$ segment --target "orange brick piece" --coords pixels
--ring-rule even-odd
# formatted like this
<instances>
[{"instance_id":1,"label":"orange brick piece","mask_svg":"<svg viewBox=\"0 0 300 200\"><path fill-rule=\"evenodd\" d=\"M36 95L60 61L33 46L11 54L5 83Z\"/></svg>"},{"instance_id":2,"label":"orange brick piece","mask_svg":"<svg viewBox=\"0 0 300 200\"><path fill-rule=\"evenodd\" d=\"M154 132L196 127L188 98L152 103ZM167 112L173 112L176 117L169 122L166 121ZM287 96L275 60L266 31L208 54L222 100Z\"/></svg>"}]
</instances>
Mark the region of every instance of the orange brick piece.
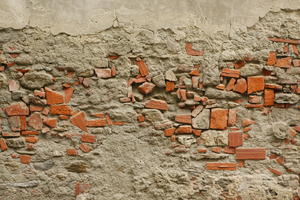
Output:
<instances>
[{"instance_id":1,"label":"orange brick piece","mask_svg":"<svg viewBox=\"0 0 300 200\"><path fill-rule=\"evenodd\" d=\"M27 155L20 155L19 158L20 158L20 162L23 164L29 164L31 161L31 156Z\"/></svg>"},{"instance_id":2,"label":"orange brick piece","mask_svg":"<svg viewBox=\"0 0 300 200\"><path fill-rule=\"evenodd\" d=\"M175 88L175 83L171 81L166 81L166 91L169 92L173 91Z\"/></svg>"},{"instance_id":3,"label":"orange brick piece","mask_svg":"<svg viewBox=\"0 0 300 200\"><path fill-rule=\"evenodd\" d=\"M136 63L139 68L139 71L142 76L146 76L150 73L149 72L148 68L144 61L139 59Z\"/></svg>"},{"instance_id":4,"label":"orange brick piece","mask_svg":"<svg viewBox=\"0 0 300 200\"><path fill-rule=\"evenodd\" d=\"M145 107L148 108L162 110L166 111L167 109L168 111L168 105L165 101L161 100L157 100L153 99L151 100L150 100L145 103Z\"/></svg>"},{"instance_id":5,"label":"orange brick piece","mask_svg":"<svg viewBox=\"0 0 300 200\"><path fill-rule=\"evenodd\" d=\"M6 109L5 110L8 116L22 116L29 115L29 109L25 103L21 102L20 103L16 103L9 105L11 106L6 107Z\"/></svg>"},{"instance_id":6,"label":"orange brick piece","mask_svg":"<svg viewBox=\"0 0 300 200\"><path fill-rule=\"evenodd\" d=\"M300 40L290 39L279 38L269 37L268 40L275 42L279 42L293 44L297 44L295 45L300 44Z\"/></svg>"},{"instance_id":7,"label":"orange brick piece","mask_svg":"<svg viewBox=\"0 0 300 200\"><path fill-rule=\"evenodd\" d=\"M232 109L229 109L228 118L228 126L234 126L236 123L237 119L237 115L236 110Z\"/></svg>"},{"instance_id":8,"label":"orange brick piece","mask_svg":"<svg viewBox=\"0 0 300 200\"><path fill-rule=\"evenodd\" d=\"M268 168L268 170L274 174L279 176L283 174L283 173L277 170L272 168Z\"/></svg>"},{"instance_id":9,"label":"orange brick piece","mask_svg":"<svg viewBox=\"0 0 300 200\"><path fill-rule=\"evenodd\" d=\"M91 143L95 143L96 141L96 136L91 134L83 134L81 137L81 141L84 142Z\"/></svg>"},{"instance_id":10,"label":"orange brick piece","mask_svg":"<svg viewBox=\"0 0 300 200\"><path fill-rule=\"evenodd\" d=\"M276 63L275 64L276 67L286 68L290 68L292 64L292 59L291 57L287 57L285 58L277 59Z\"/></svg>"},{"instance_id":11,"label":"orange brick piece","mask_svg":"<svg viewBox=\"0 0 300 200\"><path fill-rule=\"evenodd\" d=\"M188 43L188 41L185 46L186 53L189 55L194 56L202 56L204 55L204 51L202 51L194 50L192 47L192 43Z\"/></svg>"},{"instance_id":12,"label":"orange brick piece","mask_svg":"<svg viewBox=\"0 0 300 200\"><path fill-rule=\"evenodd\" d=\"M265 89L264 94L264 106L273 106L274 104L275 94L274 90L270 89Z\"/></svg>"},{"instance_id":13,"label":"orange brick piece","mask_svg":"<svg viewBox=\"0 0 300 200\"><path fill-rule=\"evenodd\" d=\"M64 103L64 96L61 94L52 90L49 88L45 88L46 94L46 96L47 104L50 105Z\"/></svg>"},{"instance_id":14,"label":"orange brick piece","mask_svg":"<svg viewBox=\"0 0 300 200\"><path fill-rule=\"evenodd\" d=\"M72 111L70 107L66 105L51 105L50 108L50 113L53 115L71 115L71 111Z\"/></svg>"},{"instance_id":15,"label":"orange brick piece","mask_svg":"<svg viewBox=\"0 0 300 200\"><path fill-rule=\"evenodd\" d=\"M239 160L264 160L266 156L266 150L263 148L237 148L236 151L236 159Z\"/></svg>"},{"instance_id":16,"label":"orange brick piece","mask_svg":"<svg viewBox=\"0 0 300 200\"><path fill-rule=\"evenodd\" d=\"M221 73L221 76L236 78L239 78L240 74L240 71L238 70L231 69L227 68L224 68Z\"/></svg>"},{"instance_id":17,"label":"orange brick piece","mask_svg":"<svg viewBox=\"0 0 300 200\"><path fill-rule=\"evenodd\" d=\"M235 91L242 94L246 92L247 90L247 83L246 79L242 78L241 78L239 79L238 79L234 88L234 92Z\"/></svg>"},{"instance_id":18,"label":"orange brick piece","mask_svg":"<svg viewBox=\"0 0 300 200\"><path fill-rule=\"evenodd\" d=\"M176 115L175 117L175 121L178 122L188 124L192 124L192 119L191 115Z\"/></svg>"},{"instance_id":19,"label":"orange brick piece","mask_svg":"<svg viewBox=\"0 0 300 200\"><path fill-rule=\"evenodd\" d=\"M273 66L274 64L275 66L276 60L276 52L275 51L271 51L270 53L269 51L269 56L267 61L267 65Z\"/></svg>"},{"instance_id":20,"label":"orange brick piece","mask_svg":"<svg viewBox=\"0 0 300 200\"><path fill-rule=\"evenodd\" d=\"M96 76L99 78L111 78L112 76L112 74L111 69L107 68L103 69L95 69Z\"/></svg>"},{"instance_id":21,"label":"orange brick piece","mask_svg":"<svg viewBox=\"0 0 300 200\"><path fill-rule=\"evenodd\" d=\"M210 128L215 129L225 129L227 128L228 114L228 110L226 109L214 108L216 109L212 109L211 114L210 124Z\"/></svg>"},{"instance_id":22,"label":"orange brick piece","mask_svg":"<svg viewBox=\"0 0 300 200\"><path fill-rule=\"evenodd\" d=\"M91 185L89 184L81 183L77 182L75 185L75 196L78 196L79 194L87 192L91 187Z\"/></svg>"},{"instance_id":23,"label":"orange brick piece","mask_svg":"<svg viewBox=\"0 0 300 200\"><path fill-rule=\"evenodd\" d=\"M67 149L66 151L67 155L72 156L76 156L77 154L77 150L75 149Z\"/></svg>"},{"instance_id":24,"label":"orange brick piece","mask_svg":"<svg viewBox=\"0 0 300 200\"><path fill-rule=\"evenodd\" d=\"M144 83L138 87L139 92L143 94L148 94L152 92L155 86L154 84L149 82L146 82Z\"/></svg>"},{"instance_id":25,"label":"orange brick piece","mask_svg":"<svg viewBox=\"0 0 300 200\"><path fill-rule=\"evenodd\" d=\"M248 83L248 94L254 93L255 92L264 90L264 77L262 76L251 76L253 77L248 77L247 81Z\"/></svg>"},{"instance_id":26,"label":"orange brick piece","mask_svg":"<svg viewBox=\"0 0 300 200\"><path fill-rule=\"evenodd\" d=\"M43 120L43 123L51 128L52 128L56 127L57 123L57 119L55 118L47 118Z\"/></svg>"},{"instance_id":27,"label":"orange brick piece","mask_svg":"<svg viewBox=\"0 0 300 200\"><path fill-rule=\"evenodd\" d=\"M91 151L91 147L86 144L80 144L80 146L79 147L82 152L87 153Z\"/></svg>"},{"instance_id":28,"label":"orange brick piece","mask_svg":"<svg viewBox=\"0 0 300 200\"><path fill-rule=\"evenodd\" d=\"M191 134L192 132L192 127L189 125L181 125L183 126L179 126L176 130L175 133L180 134Z\"/></svg>"},{"instance_id":29,"label":"orange brick piece","mask_svg":"<svg viewBox=\"0 0 300 200\"><path fill-rule=\"evenodd\" d=\"M88 120L87 122L87 126L90 127L102 127L106 126L107 122L106 123L106 119L98 119L94 120Z\"/></svg>"},{"instance_id":30,"label":"orange brick piece","mask_svg":"<svg viewBox=\"0 0 300 200\"><path fill-rule=\"evenodd\" d=\"M207 163L206 165L206 169L209 170L236 170L237 166L237 164L235 163Z\"/></svg>"},{"instance_id":31,"label":"orange brick piece","mask_svg":"<svg viewBox=\"0 0 300 200\"><path fill-rule=\"evenodd\" d=\"M28 120L28 125L34 129L37 130L41 130L43 126L42 118L40 113L36 112L32 114L31 114Z\"/></svg>"},{"instance_id":32,"label":"orange brick piece","mask_svg":"<svg viewBox=\"0 0 300 200\"><path fill-rule=\"evenodd\" d=\"M87 124L86 117L84 112L78 112L78 113L73 116L72 116L70 120L72 124L76 126L82 130L87 132Z\"/></svg>"},{"instance_id":33,"label":"orange brick piece","mask_svg":"<svg viewBox=\"0 0 300 200\"><path fill-rule=\"evenodd\" d=\"M174 134L175 130L175 128L169 128L164 130L164 135L167 137L172 136Z\"/></svg>"},{"instance_id":34,"label":"orange brick piece","mask_svg":"<svg viewBox=\"0 0 300 200\"><path fill-rule=\"evenodd\" d=\"M69 87L70 88L65 88L64 90L65 100L64 98L65 102L65 103L69 103L71 100L74 90L73 88Z\"/></svg>"},{"instance_id":35,"label":"orange brick piece","mask_svg":"<svg viewBox=\"0 0 300 200\"><path fill-rule=\"evenodd\" d=\"M235 147L242 146L243 144L243 136L241 132L229 132L228 137L228 145L231 147Z\"/></svg>"},{"instance_id":36,"label":"orange brick piece","mask_svg":"<svg viewBox=\"0 0 300 200\"><path fill-rule=\"evenodd\" d=\"M5 139L1 138L0 139L0 150L2 151L6 151L8 149Z\"/></svg>"}]
</instances>

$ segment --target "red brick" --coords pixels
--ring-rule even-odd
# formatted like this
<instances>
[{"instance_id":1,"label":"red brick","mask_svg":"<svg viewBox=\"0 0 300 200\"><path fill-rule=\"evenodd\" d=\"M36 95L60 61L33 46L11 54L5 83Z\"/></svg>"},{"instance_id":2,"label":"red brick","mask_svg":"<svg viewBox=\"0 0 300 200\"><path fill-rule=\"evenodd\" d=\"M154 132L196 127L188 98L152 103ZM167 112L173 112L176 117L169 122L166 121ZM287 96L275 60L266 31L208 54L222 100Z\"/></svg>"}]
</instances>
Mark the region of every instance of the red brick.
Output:
<instances>
[{"instance_id":1,"label":"red brick","mask_svg":"<svg viewBox=\"0 0 300 200\"><path fill-rule=\"evenodd\" d=\"M222 76L226 77L239 78L240 74L240 72L241 71L232 69L226 68L224 68L221 73L221 77Z\"/></svg>"},{"instance_id":2,"label":"red brick","mask_svg":"<svg viewBox=\"0 0 300 200\"><path fill-rule=\"evenodd\" d=\"M234 126L236 123L237 119L237 115L236 110L232 109L229 109L228 118L228 126Z\"/></svg>"},{"instance_id":3,"label":"red brick","mask_svg":"<svg viewBox=\"0 0 300 200\"><path fill-rule=\"evenodd\" d=\"M282 90L283 87L281 85L273 84L266 83L265 86L265 88L278 90Z\"/></svg>"},{"instance_id":4,"label":"red brick","mask_svg":"<svg viewBox=\"0 0 300 200\"><path fill-rule=\"evenodd\" d=\"M168 137L168 136L172 136L174 134L175 130L175 128L169 128L164 130L164 135Z\"/></svg>"},{"instance_id":5,"label":"red brick","mask_svg":"<svg viewBox=\"0 0 300 200\"><path fill-rule=\"evenodd\" d=\"M33 136L26 136L25 139L26 142L31 143L37 143L39 139L37 138L39 137Z\"/></svg>"},{"instance_id":6,"label":"red brick","mask_svg":"<svg viewBox=\"0 0 300 200\"><path fill-rule=\"evenodd\" d=\"M275 93L274 90L270 89L265 89L264 94L264 106L273 106L274 104L275 97Z\"/></svg>"},{"instance_id":7,"label":"red brick","mask_svg":"<svg viewBox=\"0 0 300 200\"><path fill-rule=\"evenodd\" d=\"M221 147L212 147L211 151L212 149L212 152L218 153L221 153L222 149Z\"/></svg>"},{"instance_id":8,"label":"red brick","mask_svg":"<svg viewBox=\"0 0 300 200\"><path fill-rule=\"evenodd\" d=\"M57 124L57 119L55 118L45 118L43 121L44 124L51 128L55 128Z\"/></svg>"},{"instance_id":9,"label":"red brick","mask_svg":"<svg viewBox=\"0 0 300 200\"><path fill-rule=\"evenodd\" d=\"M202 130L194 129L193 128L192 133L196 136L201 136Z\"/></svg>"},{"instance_id":10,"label":"red brick","mask_svg":"<svg viewBox=\"0 0 300 200\"><path fill-rule=\"evenodd\" d=\"M279 176L283 174L283 173L275 169L271 168L267 168L268 170L274 174Z\"/></svg>"},{"instance_id":11,"label":"red brick","mask_svg":"<svg viewBox=\"0 0 300 200\"><path fill-rule=\"evenodd\" d=\"M117 72L117 70L115 66L112 66L111 69L111 76L114 77L116 76Z\"/></svg>"},{"instance_id":12,"label":"red brick","mask_svg":"<svg viewBox=\"0 0 300 200\"><path fill-rule=\"evenodd\" d=\"M29 110L26 104L22 102L18 103L11 104L10 106L9 106L5 108L6 114L9 116L20 116L29 115Z\"/></svg>"},{"instance_id":13,"label":"red brick","mask_svg":"<svg viewBox=\"0 0 300 200\"><path fill-rule=\"evenodd\" d=\"M246 79L242 78L241 78L239 79L238 79L234 88L234 92L235 91L242 94L246 92L247 90L247 84Z\"/></svg>"},{"instance_id":14,"label":"red brick","mask_svg":"<svg viewBox=\"0 0 300 200\"><path fill-rule=\"evenodd\" d=\"M192 127L189 125L181 125L183 126L179 126L175 131L176 134L191 134L192 132Z\"/></svg>"},{"instance_id":15,"label":"red brick","mask_svg":"<svg viewBox=\"0 0 300 200\"><path fill-rule=\"evenodd\" d=\"M111 78L112 76L112 74L111 69L107 68L103 69L95 69L96 76L99 78Z\"/></svg>"},{"instance_id":16,"label":"red brick","mask_svg":"<svg viewBox=\"0 0 300 200\"><path fill-rule=\"evenodd\" d=\"M78 112L77 114L73 115L70 119L71 123L79 128L83 131L87 132L87 122L86 117L84 112Z\"/></svg>"},{"instance_id":17,"label":"red brick","mask_svg":"<svg viewBox=\"0 0 300 200\"><path fill-rule=\"evenodd\" d=\"M144 122L145 120L145 119L144 115L141 114L137 116L138 123L139 122Z\"/></svg>"},{"instance_id":18,"label":"red brick","mask_svg":"<svg viewBox=\"0 0 300 200\"><path fill-rule=\"evenodd\" d=\"M20 155L19 158L20 158L20 162L23 164L29 164L31 161L31 156L27 155Z\"/></svg>"},{"instance_id":19,"label":"red brick","mask_svg":"<svg viewBox=\"0 0 300 200\"><path fill-rule=\"evenodd\" d=\"M94 120L87 120L87 126L90 127L102 127L106 126L107 122L106 119L98 119Z\"/></svg>"},{"instance_id":20,"label":"red brick","mask_svg":"<svg viewBox=\"0 0 300 200\"><path fill-rule=\"evenodd\" d=\"M75 196L79 196L77 195L87 192L91 187L91 185L89 184L81 183L77 182L75 185Z\"/></svg>"},{"instance_id":21,"label":"red brick","mask_svg":"<svg viewBox=\"0 0 300 200\"><path fill-rule=\"evenodd\" d=\"M49 88L45 88L46 94L46 96L47 104L50 105L64 103L64 96L61 94L52 90Z\"/></svg>"},{"instance_id":22,"label":"red brick","mask_svg":"<svg viewBox=\"0 0 300 200\"><path fill-rule=\"evenodd\" d=\"M206 165L206 169L209 170L236 170L237 166L237 164L235 163L207 163Z\"/></svg>"},{"instance_id":23,"label":"red brick","mask_svg":"<svg viewBox=\"0 0 300 200\"><path fill-rule=\"evenodd\" d=\"M91 143L95 143L96 141L96 136L91 134L84 134L82 135L81 136L81 140L82 142Z\"/></svg>"},{"instance_id":24,"label":"red brick","mask_svg":"<svg viewBox=\"0 0 300 200\"><path fill-rule=\"evenodd\" d=\"M231 154L235 154L235 148L233 147L225 146L223 150L224 153Z\"/></svg>"},{"instance_id":25,"label":"red brick","mask_svg":"<svg viewBox=\"0 0 300 200\"><path fill-rule=\"evenodd\" d=\"M215 87L220 90L224 90L225 89L225 85L224 84L220 84Z\"/></svg>"},{"instance_id":26,"label":"red brick","mask_svg":"<svg viewBox=\"0 0 300 200\"><path fill-rule=\"evenodd\" d=\"M5 67L4 66L0 66L0 72L1 72L5 71Z\"/></svg>"},{"instance_id":27,"label":"red brick","mask_svg":"<svg viewBox=\"0 0 300 200\"><path fill-rule=\"evenodd\" d=\"M20 116L13 116L8 118L8 122L9 126L12 131L20 131L21 129L21 123Z\"/></svg>"},{"instance_id":28,"label":"red brick","mask_svg":"<svg viewBox=\"0 0 300 200\"><path fill-rule=\"evenodd\" d=\"M228 111L229 110L225 109L216 108L211 110L210 127L210 128L215 129L226 129L227 127L228 115Z\"/></svg>"},{"instance_id":29,"label":"red brick","mask_svg":"<svg viewBox=\"0 0 300 200\"><path fill-rule=\"evenodd\" d=\"M290 68L292 64L292 59L291 57L287 57L285 58L277 59L276 63L275 64L276 67L286 68Z\"/></svg>"},{"instance_id":30,"label":"red brick","mask_svg":"<svg viewBox=\"0 0 300 200\"><path fill-rule=\"evenodd\" d=\"M176 115L175 117L175 121L178 122L188 124L192 124L192 119L191 115Z\"/></svg>"},{"instance_id":31,"label":"red brick","mask_svg":"<svg viewBox=\"0 0 300 200\"><path fill-rule=\"evenodd\" d=\"M249 77L247 78L248 86L248 94L249 94L260 91L264 90L264 77L262 76L251 76L253 77Z\"/></svg>"},{"instance_id":32,"label":"red brick","mask_svg":"<svg viewBox=\"0 0 300 200\"><path fill-rule=\"evenodd\" d=\"M144 83L138 87L138 91L143 94L148 94L152 92L155 86L154 84L149 82L146 82Z\"/></svg>"},{"instance_id":33,"label":"red brick","mask_svg":"<svg viewBox=\"0 0 300 200\"><path fill-rule=\"evenodd\" d=\"M279 42L293 44L297 44L295 45L300 44L300 40L290 39L279 38L269 37L268 40L275 42Z\"/></svg>"},{"instance_id":34,"label":"red brick","mask_svg":"<svg viewBox=\"0 0 300 200\"><path fill-rule=\"evenodd\" d=\"M243 119L242 124L243 128L244 127L257 123L256 122L250 119Z\"/></svg>"},{"instance_id":35,"label":"red brick","mask_svg":"<svg viewBox=\"0 0 300 200\"><path fill-rule=\"evenodd\" d=\"M200 147L197 151L199 152L197 153L206 153L207 151L207 149L201 148Z\"/></svg>"},{"instance_id":36,"label":"red brick","mask_svg":"<svg viewBox=\"0 0 300 200\"><path fill-rule=\"evenodd\" d=\"M19 83L17 81L13 80L8 80L8 83L9 91L13 92L11 91L18 91L20 87Z\"/></svg>"},{"instance_id":37,"label":"red brick","mask_svg":"<svg viewBox=\"0 0 300 200\"><path fill-rule=\"evenodd\" d=\"M67 149L66 151L67 155L72 156L76 156L77 154L77 150L75 149Z\"/></svg>"},{"instance_id":38,"label":"red brick","mask_svg":"<svg viewBox=\"0 0 300 200\"><path fill-rule=\"evenodd\" d=\"M46 93L42 91L36 90L34 90L34 96L40 97L41 98L45 98L46 97Z\"/></svg>"},{"instance_id":39,"label":"red brick","mask_svg":"<svg viewBox=\"0 0 300 200\"><path fill-rule=\"evenodd\" d=\"M71 115L71 111L72 111L70 107L66 105L51 105L50 108L50 114L55 115Z\"/></svg>"},{"instance_id":40,"label":"red brick","mask_svg":"<svg viewBox=\"0 0 300 200\"><path fill-rule=\"evenodd\" d=\"M170 81L166 81L166 91L169 92L173 91L175 88L175 82Z\"/></svg>"},{"instance_id":41,"label":"red brick","mask_svg":"<svg viewBox=\"0 0 300 200\"><path fill-rule=\"evenodd\" d=\"M164 111L168 110L168 105L165 101L161 100L157 100L153 99L152 100L148 100L145 104L145 107L148 108L161 110L165 110Z\"/></svg>"},{"instance_id":42,"label":"red brick","mask_svg":"<svg viewBox=\"0 0 300 200\"><path fill-rule=\"evenodd\" d=\"M41 106L31 105L30 104L29 108L31 112L39 112L43 110L45 108Z\"/></svg>"},{"instance_id":43,"label":"red brick","mask_svg":"<svg viewBox=\"0 0 300 200\"><path fill-rule=\"evenodd\" d=\"M84 143L80 144L80 146L79 147L82 152L87 153L91 151L91 147L86 144L82 144Z\"/></svg>"},{"instance_id":44,"label":"red brick","mask_svg":"<svg viewBox=\"0 0 300 200\"><path fill-rule=\"evenodd\" d=\"M28 125L34 129L37 130L41 130L43 126L42 118L40 113L36 112L32 114L31 115L28 120Z\"/></svg>"},{"instance_id":45,"label":"red brick","mask_svg":"<svg viewBox=\"0 0 300 200\"><path fill-rule=\"evenodd\" d=\"M235 147L242 146L243 144L243 137L241 132L229 132L228 137L228 145L231 147Z\"/></svg>"},{"instance_id":46,"label":"red brick","mask_svg":"<svg viewBox=\"0 0 300 200\"><path fill-rule=\"evenodd\" d=\"M69 103L71 100L74 90L73 88L69 87L70 88L65 88L64 91L65 103Z\"/></svg>"},{"instance_id":47,"label":"red brick","mask_svg":"<svg viewBox=\"0 0 300 200\"><path fill-rule=\"evenodd\" d=\"M21 135L25 136L32 135L39 135L39 132L37 131L23 131L22 130Z\"/></svg>"},{"instance_id":48,"label":"red brick","mask_svg":"<svg viewBox=\"0 0 300 200\"><path fill-rule=\"evenodd\" d=\"M231 78L226 87L226 90L229 91L233 90L235 86L236 80L237 79Z\"/></svg>"},{"instance_id":49,"label":"red brick","mask_svg":"<svg viewBox=\"0 0 300 200\"><path fill-rule=\"evenodd\" d=\"M180 98L180 99L184 101L187 100L187 94L186 96L187 92L185 89L180 89L178 90Z\"/></svg>"},{"instance_id":50,"label":"red brick","mask_svg":"<svg viewBox=\"0 0 300 200\"><path fill-rule=\"evenodd\" d=\"M298 67L300 67L300 59L294 59L293 62L293 66Z\"/></svg>"},{"instance_id":51,"label":"red brick","mask_svg":"<svg viewBox=\"0 0 300 200\"><path fill-rule=\"evenodd\" d=\"M137 66L139 67L139 71L142 76L147 76L149 74L149 70L147 66L143 60L139 59L136 61Z\"/></svg>"},{"instance_id":52,"label":"red brick","mask_svg":"<svg viewBox=\"0 0 300 200\"><path fill-rule=\"evenodd\" d=\"M200 74L200 73L199 69L193 69L189 74L192 76L199 76Z\"/></svg>"},{"instance_id":53,"label":"red brick","mask_svg":"<svg viewBox=\"0 0 300 200\"><path fill-rule=\"evenodd\" d=\"M185 45L185 49L187 54L193 56L202 56L204 55L204 51L194 50L192 47L192 43L188 43L188 41Z\"/></svg>"},{"instance_id":54,"label":"red brick","mask_svg":"<svg viewBox=\"0 0 300 200\"><path fill-rule=\"evenodd\" d=\"M238 60L240 61L236 61L234 64L234 68L237 69L239 69L243 67L244 65L245 67L246 62L242 60ZM247 58L246 59L247 61Z\"/></svg>"},{"instance_id":55,"label":"red brick","mask_svg":"<svg viewBox=\"0 0 300 200\"><path fill-rule=\"evenodd\" d=\"M244 107L247 108L263 108L263 104L245 104Z\"/></svg>"},{"instance_id":56,"label":"red brick","mask_svg":"<svg viewBox=\"0 0 300 200\"><path fill-rule=\"evenodd\" d=\"M299 51L296 45L292 45L292 49L294 54L297 55L299 55Z\"/></svg>"},{"instance_id":57,"label":"red brick","mask_svg":"<svg viewBox=\"0 0 300 200\"><path fill-rule=\"evenodd\" d=\"M275 66L276 60L276 52L275 51L271 51L270 53L269 51L269 56L267 61L267 65L273 66L274 64Z\"/></svg>"},{"instance_id":58,"label":"red brick","mask_svg":"<svg viewBox=\"0 0 300 200\"><path fill-rule=\"evenodd\" d=\"M8 137L6 138L13 137L19 137L20 136L20 132L2 132L2 137Z\"/></svg>"},{"instance_id":59,"label":"red brick","mask_svg":"<svg viewBox=\"0 0 300 200\"><path fill-rule=\"evenodd\" d=\"M1 138L0 139L0 149L2 152L7 150L8 149L5 139Z\"/></svg>"},{"instance_id":60,"label":"red brick","mask_svg":"<svg viewBox=\"0 0 300 200\"><path fill-rule=\"evenodd\" d=\"M236 159L239 160L264 160L266 156L266 150L263 148L237 148L236 151Z\"/></svg>"}]
</instances>

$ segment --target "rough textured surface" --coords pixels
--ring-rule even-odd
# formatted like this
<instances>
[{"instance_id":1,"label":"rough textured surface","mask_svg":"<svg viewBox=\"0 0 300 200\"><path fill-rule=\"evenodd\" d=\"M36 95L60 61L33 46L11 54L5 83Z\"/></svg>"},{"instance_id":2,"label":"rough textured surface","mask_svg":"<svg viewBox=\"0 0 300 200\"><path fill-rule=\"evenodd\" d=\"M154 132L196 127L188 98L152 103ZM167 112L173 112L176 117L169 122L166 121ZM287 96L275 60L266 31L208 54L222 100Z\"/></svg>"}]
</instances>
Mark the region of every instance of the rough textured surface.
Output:
<instances>
[{"instance_id":1,"label":"rough textured surface","mask_svg":"<svg viewBox=\"0 0 300 200\"><path fill-rule=\"evenodd\" d=\"M93 200L104 199L121 200L179 199L262 199L299 200L300 148L300 121L299 88L300 76L297 62L299 55L296 49L300 48L300 17L299 10L283 10L278 12L270 12L247 30L235 31L229 34L222 32L208 35L200 28L189 26L182 28L153 30L134 25L116 26L94 34L75 36L64 34L53 35L40 29L28 27L20 30L3 28L0 32L1 57L0 76L0 132L0 193L1 199L62 199ZM149 93L142 92L137 88L145 83L155 84ZM233 86L228 86L231 79L237 79L230 84L239 84L240 89L235 91ZM174 85L166 91L164 80ZM250 81L256 77L260 77L258 81ZM255 88L248 93L248 87Z\"/></svg>"}]
</instances>

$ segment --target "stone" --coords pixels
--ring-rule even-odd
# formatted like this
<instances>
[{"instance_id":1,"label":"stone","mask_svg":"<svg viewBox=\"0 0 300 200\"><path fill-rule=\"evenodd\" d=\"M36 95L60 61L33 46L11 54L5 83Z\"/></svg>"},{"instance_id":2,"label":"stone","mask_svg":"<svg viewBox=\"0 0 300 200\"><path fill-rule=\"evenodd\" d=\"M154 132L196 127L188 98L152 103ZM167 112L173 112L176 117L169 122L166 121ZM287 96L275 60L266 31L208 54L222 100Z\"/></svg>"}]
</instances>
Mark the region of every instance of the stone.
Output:
<instances>
[{"instance_id":1,"label":"stone","mask_svg":"<svg viewBox=\"0 0 300 200\"><path fill-rule=\"evenodd\" d=\"M207 98L226 99L238 99L242 97L241 95L231 91L226 91L220 90L213 88L207 88L205 92L205 96L209 97Z\"/></svg>"},{"instance_id":2,"label":"stone","mask_svg":"<svg viewBox=\"0 0 300 200\"><path fill-rule=\"evenodd\" d=\"M275 102L277 103L281 103L294 104L298 103L300 99L299 95L288 93L275 93Z\"/></svg>"},{"instance_id":3,"label":"stone","mask_svg":"<svg viewBox=\"0 0 300 200\"><path fill-rule=\"evenodd\" d=\"M259 65L249 64L247 64L247 65L241 68L240 71L240 75L243 77L256 76L262 74L263 67Z\"/></svg>"},{"instance_id":4,"label":"stone","mask_svg":"<svg viewBox=\"0 0 300 200\"><path fill-rule=\"evenodd\" d=\"M32 71L34 72L29 72L27 73L21 78L20 83L24 88L31 89L39 89L45 86L47 86L53 84L53 78L50 74L43 72L38 72Z\"/></svg>"},{"instance_id":5,"label":"stone","mask_svg":"<svg viewBox=\"0 0 300 200\"><path fill-rule=\"evenodd\" d=\"M28 125L34 129L37 130L42 130L43 124L42 118L40 113L36 112L32 113L34 114L31 114L28 120Z\"/></svg>"},{"instance_id":6,"label":"stone","mask_svg":"<svg viewBox=\"0 0 300 200\"><path fill-rule=\"evenodd\" d=\"M64 167L70 172L81 173L83 173L87 172L88 166L85 162L80 161L77 161L73 162L70 164Z\"/></svg>"},{"instance_id":7,"label":"stone","mask_svg":"<svg viewBox=\"0 0 300 200\"><path fill-rule=\"evenodd\" d=\"M203 73L203 84L206 86L215 86L219 84L220 83L220 79L219 75L220 73L218 67L214 66L215 67L208 67L204 68Z\"/></svg>"},{"instance_id":8,"label":"stone","mask_svg":"<svg viewBox=\"0 0 300 200\"><path fill-rule=\"evenodd\" d=\"M165 79L164 75L163 74L159 74L157 75L152 77L152 81L157 87L161 87L162 88L166 86Z\"/></svg>"},{"instance_id":9,"label":"stone","mask_svg":"<svg viewBox=\"0 0 300 200\"><path fill-rule=\"evenodd\" d=\"M167 72L165 74L166 78L167 81L176 82L177 81L177 77L176 76L172 70L167 70L169 71L165 71Z\"/></svg>"},{"instance_id":10,"label":"stone","mask_svg":"<svg viewBox=\"0 0 300 200\"><path fill-rule=\"evenodd\" d=\"M37 162L33 163L33 167L37 170L44 171L46 171L50 169L55 165L53 161L51 160L47 160L42 162Z\"/></svg>"},{"instance_id":11,"label":"stone","mask_svg":"<svg viewBox=\"0 0 300 200\"><path fill-rule=\"evenodd\" d=\"M286 123L282 122L276 122L272 123L273 136L274 134L275 138L283 140L283 139L287 138L289 127Z\"/></svg>"},{"instance_id":12,"label":"stone","mask_svg":"<svg viewBox=\"0 0 300 200\"><path fill-rule=\"evenodd\" d=\"M177 141L181 144L186 146L184 147L189 147L193 144L196 143L196 138L195 140L194 136L190 135L180 135L176 137Z\"/></svg>"},{"instance_id":13,"label":"stone","mask_svg":"<svg viewBox=\"0 0 300 200\"><path fill-rule=\"evenodd\" d=\"M25 147L25 142L24 138L10 138L6 139L7 146L13 148L21 148Z\"/></svg>"},{"instance_id":14,"label":"stone","mask_svg":"<svg viewBox=\"0 0 300 200\"><path fill-rule=\"evenodd\" d=\"M163 121L164 119L162 114L159 110L153 109L144 109L142 112L142 113L144 116L146 121L153 122L151 123L156 122Z\"/></svg>"},{"instance_id":15,"label":"stone","mask_svg":"<svg viewBox=\"0 0 300 200\"><path fill-rule=\"evenodd\" d=\"M29 115L29 109L25 103L21 102L20 103L16 103L12 104L9 106L5 108L6 114L9 116L18 116Z\"/></svg>"},{"instance_id":16,"label":"stone","mask_svg":"<svg viewBox=\"0 0 300 200\"><path fill-rule=\"evenodd\" d=\"M206 146L227 146L228 144L228 133L226 131L208 130L203 132L202 131L200 138L203 139L204 143L202 143Z\"/></svg>"},{"instance_id":17,"label":"stone","mask_svg":"<svg viewBox=\"0 0 300 200\"><path fill-rule=\"evenodd\" d=\"M192 119L192 124L193 128L200 129L209 129L210 119L210 110L208 109L203 109L202 112L199 113L196 117Z\"/></svg>"}]
</instances>

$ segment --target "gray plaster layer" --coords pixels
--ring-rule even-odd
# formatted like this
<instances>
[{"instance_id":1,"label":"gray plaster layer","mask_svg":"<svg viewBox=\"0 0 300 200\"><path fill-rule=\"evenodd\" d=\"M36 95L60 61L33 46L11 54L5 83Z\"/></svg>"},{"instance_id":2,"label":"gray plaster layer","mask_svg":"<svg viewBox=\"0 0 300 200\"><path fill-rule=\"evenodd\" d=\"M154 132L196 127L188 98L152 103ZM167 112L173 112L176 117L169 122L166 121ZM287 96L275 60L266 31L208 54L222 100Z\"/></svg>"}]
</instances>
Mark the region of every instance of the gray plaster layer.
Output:
<instances>
[{"instance_id":1,"label":"gray plaster layer","mask_svg":"<svg viewBox=\"0 0 300 200\"><path fill-rule=\"evenodd\" d=\"M87 0L0 0L0 12L1 16L0 23L0 27L5 27L22 28L28 25L51 31L53 33L58 33L63 32L75 35L85 33L92 33L106 29L113 25L128 24L136 24L151 29L183 27L191 25L195 25L201 27L207 31L211 31L224 30L228 31L234 28L244 28L252 25L261 17L270 11L277 11L281 9L300 9L300 2L297 0L230 0L225 1L221 0L190 0L188 1L176 0Z\"/></svg>"}]
</instances>

